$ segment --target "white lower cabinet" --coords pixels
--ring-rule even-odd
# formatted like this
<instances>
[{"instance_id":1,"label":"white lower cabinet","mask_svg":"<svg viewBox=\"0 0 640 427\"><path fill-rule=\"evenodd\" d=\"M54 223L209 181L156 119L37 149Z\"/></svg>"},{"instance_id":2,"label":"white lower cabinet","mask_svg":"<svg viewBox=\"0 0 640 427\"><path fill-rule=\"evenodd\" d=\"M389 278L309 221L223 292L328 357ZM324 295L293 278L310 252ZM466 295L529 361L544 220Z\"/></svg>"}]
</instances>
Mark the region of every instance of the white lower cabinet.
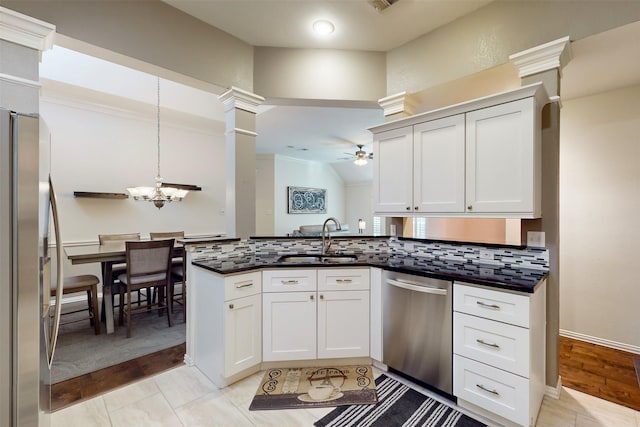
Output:
<instances>
[{"instance_id":1,"label":"white lower cabinet","mask_svg":"<svg viewBox=\"0 0 640 427\"><path fill-rule=\"evenodd\" d=\"M365 357L369 356L369 291L320 291L318 298L317 329L317 358Z\"/></svg>"},{"instance_id":2,"label":"white lower cabinet","mask_svg":"<svg viewBox=\"0 0 640 427\"><path fill-rule=\"evenodd\" d=\"M298 360L316 359L316 292L303 291L299 292L264 293L262 298L263 308L263 361Z\"/></svg>"},{"instance_id":3,"label":"white lower cabinet","mask_svg":"<svg viewBox=\"0 0 640 427\"><path fill-rule=\"evenodd\" d=\"M533 294L514 293L455 282L454 288L453 340L454 394L458 399L458 404L507 425L534 426L545 389L545 358L546 284L542 283Z\"/></svg>"},{"instance_id":4,"label":"white lower cabinet","mask_svg":"<svg viewBox=\"0 0 640 427\"><path fill-rule=\"evenodd\" d=\"M261 274L257 272L235 275L223 276L195 266L190 275L190 287L191 299L190 318L198 321L191 321L193 341L193 363L216 385L223 387L246 375L259 370L262 360L262 293Z\"/></svg>"},{"instance_id":5,"label":"white lower cabinet","mask_svg":"<svg viewBox=\"0 0 640 427\"><path fill-rule=\"evenodd\" d=\"M263 361L280 361L369 356L369 321L370 317L369 298L369 268L346 268L342 269L325 268L316 270L264 270L263 275L264 290L263 297Z\"/></svg>"}]
</instances>

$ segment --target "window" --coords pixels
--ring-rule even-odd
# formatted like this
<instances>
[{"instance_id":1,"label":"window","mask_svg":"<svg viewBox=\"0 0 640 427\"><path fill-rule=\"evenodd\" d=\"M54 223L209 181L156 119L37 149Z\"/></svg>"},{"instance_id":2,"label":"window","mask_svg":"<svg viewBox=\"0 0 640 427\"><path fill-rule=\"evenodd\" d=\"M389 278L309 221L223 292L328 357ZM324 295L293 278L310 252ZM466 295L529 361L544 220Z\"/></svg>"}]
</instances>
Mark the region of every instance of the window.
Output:
<instances>
[{"instance_id":1,"label":"window","mask_svg":"<svg viewBox=\"0 0 640 427\"><path fill-rule=\"evenodd\" d=\"M412 230L414 239L415 238L426 238L427 234L427 222L426 218L413 218L413 230Z\"/></svg>"}]
</instances>

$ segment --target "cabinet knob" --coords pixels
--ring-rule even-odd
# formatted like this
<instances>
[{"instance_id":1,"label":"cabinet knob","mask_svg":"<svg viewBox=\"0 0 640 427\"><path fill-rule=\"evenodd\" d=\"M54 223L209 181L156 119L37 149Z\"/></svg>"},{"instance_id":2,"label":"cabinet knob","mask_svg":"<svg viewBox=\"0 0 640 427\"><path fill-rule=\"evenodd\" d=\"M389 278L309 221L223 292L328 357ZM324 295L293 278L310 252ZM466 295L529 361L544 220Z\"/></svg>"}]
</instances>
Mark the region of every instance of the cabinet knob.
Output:
<instances>
[{"instance_id":1,"label":"cabinet knob","mask_svg":"<svg viewBox=\"0 0 640 427\"><path fill-rule=\"evenodd\" d=\"M322 301L324 298L324 297L321 293L320 298Z\"/></svg>"},{"instance_id":2,"label":"cabinet knob","mask_svg":"<svg viewBox=\"0 0 640 427\"><path fill-rule=\"evenodd\" d=\"M314 295L310 295L310 300L313 301L314 299Z\"/></svg>"},{"instance_id":3,"label":"cabinet knob","mask_svg":"<svg viewBox=\"0 0 640 427\"><path fill-rule=\"evenodd\" d=\"M229 304L229 309L234 309L234 304Z\"/></svg>"},{"instance_id":4,"label":"cabinet knob","mask_svg":"<svg viewBox=\"0 0 640 427\"><path fill-rule=\"evenodd\" d=\"M472 210L472 205L468 205L467 208L468 210Z\"/></svg>"},{"instance_id":5,"label":"cabinet knob","mask_svg":"<svg viewBox=\"0 0 640 427\"><path fill-rule=\"evenodd\" d=\"M407 211L410 211L410 207L408 205L406 208Z\"/></svg>"},{"instance_id":6,"label":"cabinet knob","mask_svg":"<svg viewBox=\"0 0 640 427\"><path fill-rule=\"evenodd\" d=\"M418 206L415 206L414 209L415 210L417 211L419 209Z\"/></svg>"}]
</instances>

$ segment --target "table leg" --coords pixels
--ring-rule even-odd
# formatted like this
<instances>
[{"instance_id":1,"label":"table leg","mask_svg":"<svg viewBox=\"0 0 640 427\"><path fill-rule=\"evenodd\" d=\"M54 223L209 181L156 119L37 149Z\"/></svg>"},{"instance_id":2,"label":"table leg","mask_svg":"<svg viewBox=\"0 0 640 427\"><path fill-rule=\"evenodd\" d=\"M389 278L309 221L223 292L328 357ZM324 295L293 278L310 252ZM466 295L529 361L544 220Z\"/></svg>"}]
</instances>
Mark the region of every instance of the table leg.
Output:
<instances>
[{"instance_id":1,"label":"table leg","mask_svg":"<svg viewBox=\"0 0 640 427\"><path fill-rule=\"evenodd\" d=\"M108 334L114 333L114 320L113 311L112 288L112 262L102 262L103 284L103 298L105 318L106 330Z\"/></svg>"}]
</instances>

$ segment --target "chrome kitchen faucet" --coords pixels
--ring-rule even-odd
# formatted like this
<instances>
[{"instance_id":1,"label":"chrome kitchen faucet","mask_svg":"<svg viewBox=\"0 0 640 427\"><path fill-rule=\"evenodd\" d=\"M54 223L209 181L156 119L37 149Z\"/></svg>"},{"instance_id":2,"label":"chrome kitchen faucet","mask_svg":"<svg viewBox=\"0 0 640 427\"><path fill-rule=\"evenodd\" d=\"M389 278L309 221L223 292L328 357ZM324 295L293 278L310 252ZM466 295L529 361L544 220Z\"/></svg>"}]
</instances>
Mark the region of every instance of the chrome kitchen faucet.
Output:
<instances>
[{"instance_id":1,"label":"chrome kitchen faucet","mask_svg":"<svg viewBox=\"0 0 640 427\"><path fill-rule=\"evenodd\" d=\"M336 226L336 231L341 231L341 225L339 221L334 217L330 217L324 221L322 229L322 249L321 251L323 255L327 253L331 245L331 236L327 229L327 225L329 221L333 221ZM328 239L325 238L328 234Z\"/></svg>"}]
</instances>

